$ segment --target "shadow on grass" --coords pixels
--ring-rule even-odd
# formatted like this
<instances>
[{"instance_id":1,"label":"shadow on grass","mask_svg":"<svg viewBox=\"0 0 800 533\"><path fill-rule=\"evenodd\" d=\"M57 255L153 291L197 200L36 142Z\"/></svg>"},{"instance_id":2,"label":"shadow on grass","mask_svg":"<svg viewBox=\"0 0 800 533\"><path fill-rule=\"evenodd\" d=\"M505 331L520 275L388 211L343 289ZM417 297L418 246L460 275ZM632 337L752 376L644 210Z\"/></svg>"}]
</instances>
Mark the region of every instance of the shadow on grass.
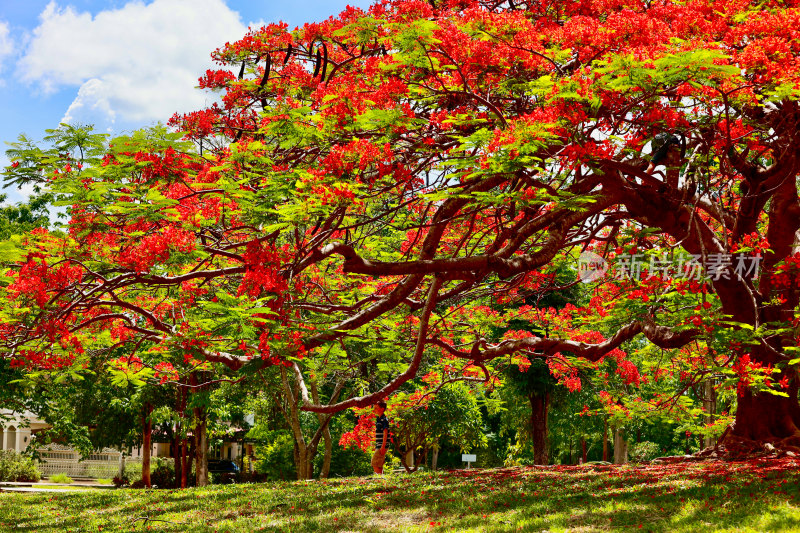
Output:
<instances>
[{"instance_id":1,"label":"shadow on grass","mask_svg":"<svg viewBox=\"0 0 800 533\"><path fill-rule=\"evenodd\" d=\"M747 465L716 465L681 468L541 468L441 473L396 477L197 488L184 490L139 491L129 490L87 494L0 495L0 530L53 532L98 530L143 531L147 525L156 531L388 531L474 530L483 532L530 531L553 529L578 530L639 529L654 532L717 530L781 531L800 528L800 510L796 504L800 477L796 464L791 470L784 465L751 468Z\"/></svg>"}]
</instances>

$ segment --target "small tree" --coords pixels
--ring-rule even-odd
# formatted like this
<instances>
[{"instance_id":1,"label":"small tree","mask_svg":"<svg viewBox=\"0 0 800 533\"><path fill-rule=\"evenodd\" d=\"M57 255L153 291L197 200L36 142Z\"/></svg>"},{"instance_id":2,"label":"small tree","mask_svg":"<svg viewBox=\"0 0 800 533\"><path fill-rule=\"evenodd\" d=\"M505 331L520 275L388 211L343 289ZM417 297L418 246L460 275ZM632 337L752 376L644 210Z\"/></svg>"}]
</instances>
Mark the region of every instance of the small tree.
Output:
<instances>
[{"instance_id":1,"label":"small tree","mask_svg":"<svg viewBox=\"0 0 800 533\"><path fill-rule=\"evenodd\" d=\"M391 436L395 449L399 452L402 465L409 472L416 471L432 449L436 458L441 442L445 439L466 451L486 444L482 424L482 416L476 397L476 392L466 383L461 382L444 385L433 394L427 396L422 392L397 394L389 403L388 414L392 425Z\"/></svg>"}]
</instances>

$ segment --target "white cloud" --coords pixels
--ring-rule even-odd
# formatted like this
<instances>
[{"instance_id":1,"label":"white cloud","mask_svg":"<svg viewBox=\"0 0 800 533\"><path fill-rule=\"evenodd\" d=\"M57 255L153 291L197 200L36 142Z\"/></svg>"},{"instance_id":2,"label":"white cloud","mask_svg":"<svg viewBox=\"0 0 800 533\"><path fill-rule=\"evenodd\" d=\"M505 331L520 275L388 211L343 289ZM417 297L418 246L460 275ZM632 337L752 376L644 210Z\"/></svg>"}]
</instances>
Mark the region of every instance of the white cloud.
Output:
<instances>
[{"instance_id":1,"label":"white cloud","mask_svg":"<svg viewBox=\"0 0 800 533\"><path fill-rule=\"evenodd\" d=\"M4 60L11 55L14 50L13 42L10 35L10 31L8 23L0 21L0 70L2 70Z\"/></svg>"},{"instance_id":2,"label":"white cloud","mask_svg":"<svg viewBox=\"0 0 800 533\"><path fill-rule=\"evenodd\" d=\"M43 91L50 92L71 86L79 87L77 96L65 114L64 119L70 121L106 123L119 119L136 122L160 120L165 121L175 112L183 112L203 107L210 96L195 88L198 79L212 64L209 54L226 42L241 37L246 30L238 14L227 7L222 0L156 0L151 3L131 2L119 9L102 11L94 16L51 2L40 15L40 21L23 56L18 63L18 72L23 81L38 84Z\"/></svg>"}]
</instances>

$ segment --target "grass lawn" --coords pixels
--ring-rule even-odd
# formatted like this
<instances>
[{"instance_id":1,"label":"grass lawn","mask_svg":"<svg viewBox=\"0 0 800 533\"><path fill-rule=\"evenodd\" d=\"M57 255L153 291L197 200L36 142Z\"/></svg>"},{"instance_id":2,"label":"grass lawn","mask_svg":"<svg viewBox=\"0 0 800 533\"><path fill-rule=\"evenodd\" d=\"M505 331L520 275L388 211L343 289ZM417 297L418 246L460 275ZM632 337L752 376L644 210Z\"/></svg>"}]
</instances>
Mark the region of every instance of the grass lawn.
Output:
<instances>
[{"instance_id":1,"label":"grass lawn","mask_svg":"<svg viewBox=\"0 0 800 533\"><path fill-rule=\"evenodd\" d=\"M769 459L730 463L705 462L675 465L518 468L460 471L318 481L211 487L185 490L99 490L76 493L0 494L0 531L62 532L75 531L287 531L304 532L453 531L494 532L517 531L593 531L616 530L710 532L723 531L800 531L800 462L792 459Z\"/></svg>"}]
</instances>

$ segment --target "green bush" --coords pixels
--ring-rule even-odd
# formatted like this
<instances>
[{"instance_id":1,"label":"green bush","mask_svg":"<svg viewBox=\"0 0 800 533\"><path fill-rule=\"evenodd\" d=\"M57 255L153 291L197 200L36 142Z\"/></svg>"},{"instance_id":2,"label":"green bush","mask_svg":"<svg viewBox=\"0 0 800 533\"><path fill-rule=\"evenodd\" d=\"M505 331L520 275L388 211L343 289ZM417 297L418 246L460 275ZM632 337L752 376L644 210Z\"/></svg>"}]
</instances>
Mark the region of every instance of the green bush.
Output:
<instances>
[{"instance_id":1,"label":"green bush","mask_svg":"<svg viewBox=\"0 0 800 533\"><path fill-rule=\"evenodd\" d=\"M140 479L141 477L142 466L141 461L126 461L125 466L124 473L124 477L131 480L136 479Z\"/></svg>"},{"instance_id":2,"label":"green bush","mask_svg":"<svg viewBox=\"0 0 800 533\"><path fill-rule=\"evenodd\" d=\"M331 478L340 477L363 476L368 475L372 473L371 460L371 453L369 454L360 449L353 447L347 448L334 444L332 448L330 475ZM314 461L314 469L315 477L318 477L321 471L324 460L324 446L320 445L320 448ZM387 454L387 464L389 457Z\"/></svg>"},{"instance_id":3,"label":"green bush","mask_svg":"<svg viewBox=\"0 0 800 533\"><path fill-rule=\"evenodd\" d=\"M7 482L33 482L41 480L41 474L36 465L32 459L17 452L12 450L0 450L0 481Z\"/></svg>"},{"instance_id":4,"label":"green bush","mask_svg":"<svg viewBox=\"0 0 800 533\"><path fill-rule=\"evenodd\" d=\"M65 483L69 484L73 483L73 479L64 473L58 473L50 476L49 481L56 483Z\"/></svg>"},{"instance_id":5,"label":"green bush","mask_svg":"<svg viewBox=\"0 0 800 533\"><path fill-rule=\"evenodd\" d=\"M267 479L271 481L280 480L291 480L296 478L296 471L294 463L294 441L292 435L287 431L276 431L271 433L272 440L268 445L256 447L256 457L260 458L255 462L256 472L265 475Z\"/></svg>"},{"instance_id":6,"label":"green bush","mask_svg":"<svg viewBox=\"0 0 800 533\"><path fill-rule=\"evenodd\" d=\"M174 488L179 485L180 481L175 476L174 463L174 458L155 457L151 462L151 484L153 488L166 489ZM133 471L137 474L129 476L128 464L126 462L125 477L121 478L116 478L115 484L125 485L130 482L130 488L143 488L144 486L141 477L141 463L130 463L137 468ZM196 483L196 474L194 460L190 470L187 474L187 486L194 486Z\"/></svg>"},{"instance_id":7,"label":"green bush","mask_svg":"<svg viewBox=\"0 0 800 533\"><path fill-rule=\"evenodd\" d=\"M636 463L646 462L660 456L661 449L657 443L646 441L633 444L629 450L629 458L631 462Z\"/></svg>"},{"instance_id":8,"label":"green bush","mask_svg":"<svg viewBox=\"0 0 800 533\"><path fill-rule=\"evenodd\" d=\"M175 486L175 478L174 465L170 465L169 462L157 460L151 471L151 484L159 488L171 488Z\"/></svg>"}]
</instances>

